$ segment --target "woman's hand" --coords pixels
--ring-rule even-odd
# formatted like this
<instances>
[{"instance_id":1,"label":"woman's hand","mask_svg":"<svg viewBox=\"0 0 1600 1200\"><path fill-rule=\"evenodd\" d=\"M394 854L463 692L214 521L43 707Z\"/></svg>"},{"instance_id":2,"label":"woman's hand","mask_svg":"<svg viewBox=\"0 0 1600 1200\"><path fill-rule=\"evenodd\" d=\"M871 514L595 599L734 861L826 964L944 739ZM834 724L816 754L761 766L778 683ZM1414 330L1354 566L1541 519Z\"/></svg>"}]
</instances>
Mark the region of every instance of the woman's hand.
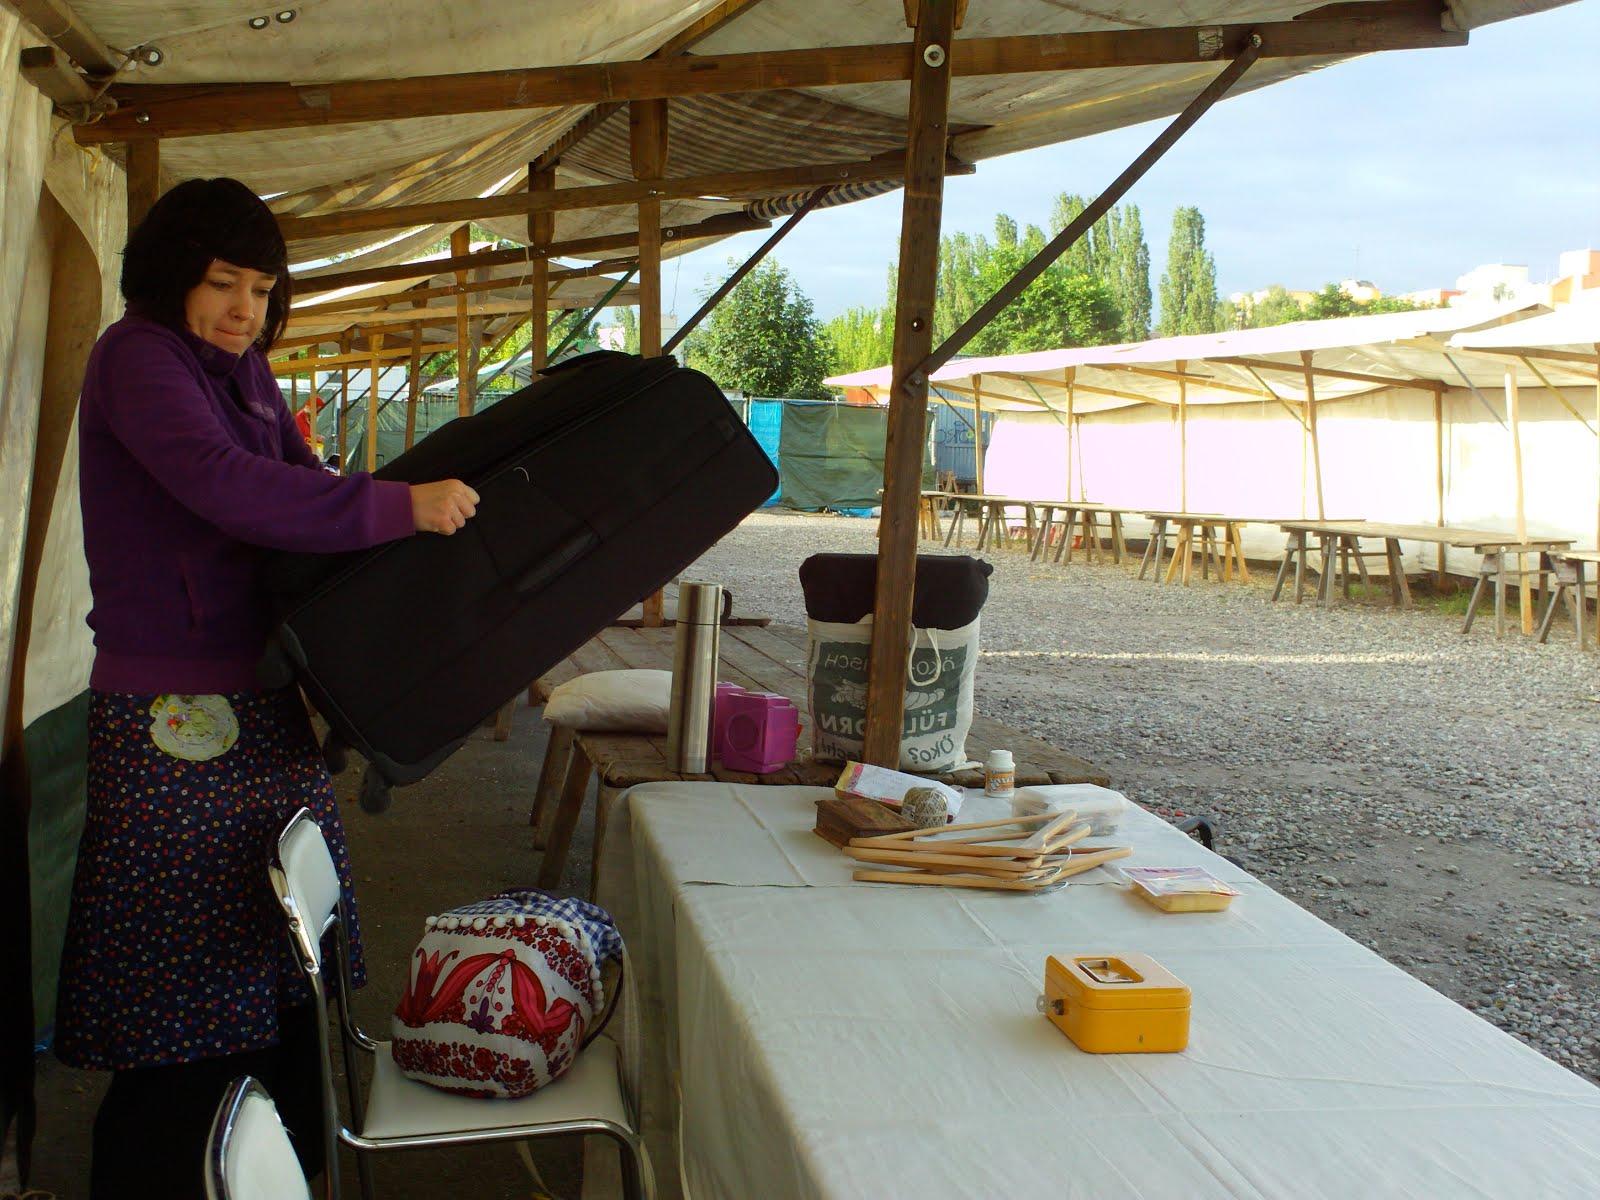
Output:
<instances>
[{"instance_id":1,"label":"woman's hand","mask_svg":"<svg viewBox=\"0 0 1600 1200\"><path fill-rule=\"evenodd\" d=\"M419 532L428 532L449 535L460 529L475 513L479 497L474 489L456 478L432 483L410 485L410 495L415 528Z\"/></svg>"}]
</instances>

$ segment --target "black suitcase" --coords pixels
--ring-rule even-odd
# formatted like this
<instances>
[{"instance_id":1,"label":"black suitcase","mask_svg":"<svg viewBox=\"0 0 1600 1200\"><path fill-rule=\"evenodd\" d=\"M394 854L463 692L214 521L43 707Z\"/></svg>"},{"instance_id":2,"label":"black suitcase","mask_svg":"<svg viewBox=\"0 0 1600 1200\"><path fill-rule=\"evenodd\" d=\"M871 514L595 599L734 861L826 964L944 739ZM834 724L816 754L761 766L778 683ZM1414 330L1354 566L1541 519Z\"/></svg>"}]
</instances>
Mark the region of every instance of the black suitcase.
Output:
<instances>
[{"instance_id":1,"label":"black suitcase","mask_svg":"<svg viewBox=\"0 0 1600 1200\"><path fill-rule=\"evenodd\" d=\"M602 352L570 360L489 409L451 422L375 473L379 478L416 483L460 477L480 493L477 515L452 537L422 534L359 553L334 555L280 554L267 563L266 578L281 615L276 644L335 735L367 758L383 781L368 776L362 803L377 809L387 803L382 784L414 783L443 761L490 713L640 600L674 578L772 494L779 482L773 465L714 382L672 360ZM271 651L262 678L272 678Z\"/></svg>"}]
</instances>

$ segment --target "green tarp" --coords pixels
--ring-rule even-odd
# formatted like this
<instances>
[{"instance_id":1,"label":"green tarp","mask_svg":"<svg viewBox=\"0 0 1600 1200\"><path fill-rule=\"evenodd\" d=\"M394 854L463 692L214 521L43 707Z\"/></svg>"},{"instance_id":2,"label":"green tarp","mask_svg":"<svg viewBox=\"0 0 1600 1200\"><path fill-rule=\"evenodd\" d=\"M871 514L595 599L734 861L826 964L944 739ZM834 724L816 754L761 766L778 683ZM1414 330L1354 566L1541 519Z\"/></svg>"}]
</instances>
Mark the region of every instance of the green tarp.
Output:
<instances>
[{"instance_id":1,"label":"green tarp","mask_svg":"<svg viewBox=\"0 0 1600 1200\"><path fill-rule=\"evenodd\" d=\"M779 442L781 506L806 511L868 509L880 505L883 480L887 410L882 408L823 403L785 402ZM924 456L924 486L932 486L932 466Z\"/></svg>"}]
</instances>

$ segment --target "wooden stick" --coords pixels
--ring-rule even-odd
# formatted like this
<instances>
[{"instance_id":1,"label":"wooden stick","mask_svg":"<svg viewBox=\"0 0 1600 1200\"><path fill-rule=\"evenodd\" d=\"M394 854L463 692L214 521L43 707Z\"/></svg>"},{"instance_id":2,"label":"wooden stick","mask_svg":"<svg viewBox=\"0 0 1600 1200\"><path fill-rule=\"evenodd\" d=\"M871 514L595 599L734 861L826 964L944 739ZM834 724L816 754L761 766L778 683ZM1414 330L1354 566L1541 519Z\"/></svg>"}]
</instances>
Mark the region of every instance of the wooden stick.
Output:
<instances>
[{"instance_id":1,"label":"wooden stick","mask_svg":"<svg viewBox=\"0 0 1600 1200\"><path fill-rule=\"evenodd\" d=\"M1037 881L1015 881L968 875L928 873L909 871L881 871L862 869L853 872L852 877L855 881L910 884L1017 891L1037 891L1058 881L1053 875Z\"/></svg>"},{"instance_id":2,"label":"wooden stick","mask_svg":"<svg viewBox=\"0 0 1600 1200\"><path fill-rule=\"evenodd\" d=\"M928 853L855 847L847 849L846 853L857 861L921 867L937 865L953 867L978 873L992 873L1002 875L1022 875L1036 872L1045 865L1043 859L1037 856L1026 859L991 859L986 862L975 862L973 855Z\"/></svg>"},{"instance_id":3,"label":"wooden stick","mask_svg":"<svg viewBox=\"0 0 1600 1200\"><path fill-rule=\"evenodd\" d=\"M907 830L894 833L851 839L850 845L875 845L883 842L916 839L951 833L967 833L972 831L1010 826L1019 826L1043 823L1056 815L1051 813L1043 813L1022 817L1011 817L931 828ZM951 842L960 842L991 839L945 839Z\"/></svg>"}]
</instances>

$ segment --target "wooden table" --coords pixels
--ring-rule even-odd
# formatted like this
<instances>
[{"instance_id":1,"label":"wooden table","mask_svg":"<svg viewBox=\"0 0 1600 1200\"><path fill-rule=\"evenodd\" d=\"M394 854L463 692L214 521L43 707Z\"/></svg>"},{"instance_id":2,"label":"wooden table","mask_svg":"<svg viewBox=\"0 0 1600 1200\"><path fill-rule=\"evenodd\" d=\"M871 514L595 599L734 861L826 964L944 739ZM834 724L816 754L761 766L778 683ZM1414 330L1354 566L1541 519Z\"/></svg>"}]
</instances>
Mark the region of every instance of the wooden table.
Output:
<instances>
[{"instance_id":1,"label":"wooden table","mask_svg":"<svg viewBox=\"0 0 1600 1200\"><path fill-rule=\"evenodd\" d=\"M1521 542L1506 532L1446 526L1397 524L1361 521L1280 521L1288 537L1271 599L1278 600L1292 564L1296 572L1296 603L1302 599L1309 537L1318 538L1321 564L1317 595L1320 608L1333 606L1337 560L1344 559L1344 591L1348 597L1350 583L1348 560L1353 558L1363 584L1369 583L1364 558L1381 553L1385 556L1392 602L1398 607L1409 608L1414 604L1404 570L1400 542L1410 540L1471 550L1481 556L1478 576L1461 632L1470 632L1479 604L1492 582L1495 592L1496 636L1504 633L1506 592L1508 584L1507 556L1515 555L1531 626L1530 577L1534 583L1544 575L1544 555L1569 548L1573 539L1533 538ZM1381 552L1364 552L1359 545L1362 538L1381 539L1385 546ZM1522 555L1538 556L1541 565L1532 573L1523 568Z\"/></svg>"},{"instance_id":2,"label":"wooden table","mask_svg":"<svg viewBox=\"0 0 1600 1200\"><path fill-rule=\"evenodd\" d=\"M1066 501L1048 500L1037 502L1042 514L1032 543L1031 558L1036 561L1047 552L1057 509L1062 512L1062 536L1056 547L1053 562L1072 562L1074 537L1081 535L1086 559L1092 562L1103 551L1099 519L1103 514L1107 519L1112 562L1121 563L1126 550L1122 518L1127 509L1085 501Z\"/></svg>"},{"instance_id":3,"label":"wooden table","mask_svg":"<svg viewBox=\"0 0 1600 1200\"><path fill-rule=\"evenodd\" d=\"M1235 562L1241 581L1248 582L1249 578L1239 543L1238 525L1242 523L1214 513L1146 511L1140 513L1152 522L1152 531L1142 557L1139 578L1144 579L1150 567L1154 567L1153 581L1171 583L1180 573L1184 587L1191 583L1195 535L1198 530L1202 578L1209 577L1211 563L1216 562L1219 579L1232 579ZM1170 525L1176 538L1169 566L1164 576L1161 567ZM1218 549L1218 528L1222 530L1222 551Z\"/></svg>"},{"instance_id":4,"label":"wooden table","mask_svg":"<svg viewBox=\"0 0 1600 1200\"><path fill-rule=\"evenodd\" d=\"M1541 644L1547 640L1551 625L1560 602L1565 598L1575 624L1579 648L1586 648L1586 569L1588 564L1600 564L1600 550L1569 550L1551 551L1547 556L1551 578L1555 586L1538 629L1537 638ZM1596 620L1596 647L1600 649L1600 620Z\"/></svg>"},{"instance_id":5,"label":"wooden table","mask_svg":"<svg viewBox=\"0 0 1600 1200\"><path fill-rule=\"evenodd\" d=\"M840 764L811 761L806 683L807 633L801 628L775 625L723 627L719 679L751 689L779 693L794 701L801 715L800 760L779 771L761 776L724 769L718 763L709 774L685 774L668 769L664 735L589 733L554 727L536 790L531 820L536 845L545 846L538 886L549 888L558 884L591 774L597 775L602 794L653 781L687 780L832 786L841 772ZM674 629L669 628L608 628L535 683L529 702L542 704L557 685L584 673L620 669L672 669ZM975 713L967 741L968 758L982 761L991 749L1010 749L1015 757L1017 785L1087 782L1108 785L1108 776L1095 766L1029 735ZM982 769L968 768L935 776L959 787L982 787Z\"/></svg>"}]
</instances>

